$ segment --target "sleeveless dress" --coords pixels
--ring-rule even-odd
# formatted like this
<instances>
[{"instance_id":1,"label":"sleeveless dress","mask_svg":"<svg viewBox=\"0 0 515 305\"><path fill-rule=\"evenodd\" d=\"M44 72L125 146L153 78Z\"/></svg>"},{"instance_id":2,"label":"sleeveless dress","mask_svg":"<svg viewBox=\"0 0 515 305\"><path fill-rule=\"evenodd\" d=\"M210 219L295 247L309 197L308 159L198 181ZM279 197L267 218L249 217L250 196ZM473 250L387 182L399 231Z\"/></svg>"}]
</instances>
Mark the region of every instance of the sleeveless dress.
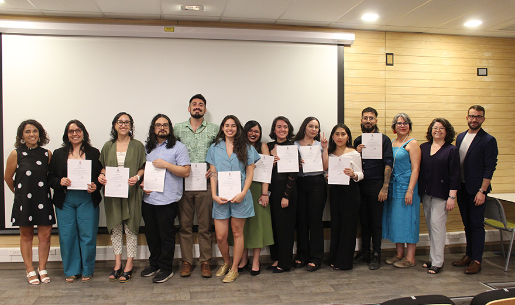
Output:
<instances>
[{"instance_id":1,"label":"sleeveless dress","mask_svg":"<svg viewBox=\"0 0 515 305\"><path fill-rule=\"evenodd\" d=\"M388 239L392 242L397 243L417 243L419 239L420 205L421 201L418 192L418 181L415 186L413 196L412 205L405 205L405 196L408 189L411 173L411 162L409 154L405 147L413 138L399 147L393 147L394 162L393 169L389 186L388 198L384 206L382 226L383 224L383 239Z\"/></svg>"},{"instance_id":2,"label":"sleeveless dress","mask_svg":"<svg viewBox=\"0 0 515 305\"><path fill-rule=\"evenodd\" d=\"M49 186L47 180L49 155L47 150L41 147L30 149L25 145L16 149L17 153L17 167L14 180L15 195L11 219L13 227L14 226L55 225L55 219L53 205L50 196Z\"/></svg>"}]
</instances>

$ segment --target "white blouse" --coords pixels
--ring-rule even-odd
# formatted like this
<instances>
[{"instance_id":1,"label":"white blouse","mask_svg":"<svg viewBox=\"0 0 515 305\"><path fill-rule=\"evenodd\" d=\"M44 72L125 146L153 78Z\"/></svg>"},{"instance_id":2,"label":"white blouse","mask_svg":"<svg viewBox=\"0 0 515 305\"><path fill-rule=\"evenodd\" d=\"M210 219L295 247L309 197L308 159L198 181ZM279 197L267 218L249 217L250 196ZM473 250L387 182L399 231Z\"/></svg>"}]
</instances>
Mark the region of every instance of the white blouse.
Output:
<instances>
[{"instance_id":1,"label":"white blouse","mask_svg":"<svg viewBox=\"0 0 515 305\"><path fill-rule=\"evenodd\" d=\"M364 176L364 174L362 168L362 162L360 153L359 153L355 150L345 154L340 155L342 156L344 155L350 157L350 165L356 175L357 173L357 178L356 180L352 179L356 182L363 180ZM341 156L337 156L332 153L328 156L333 157L339 157Z\"/></svg>"}]
</instances>

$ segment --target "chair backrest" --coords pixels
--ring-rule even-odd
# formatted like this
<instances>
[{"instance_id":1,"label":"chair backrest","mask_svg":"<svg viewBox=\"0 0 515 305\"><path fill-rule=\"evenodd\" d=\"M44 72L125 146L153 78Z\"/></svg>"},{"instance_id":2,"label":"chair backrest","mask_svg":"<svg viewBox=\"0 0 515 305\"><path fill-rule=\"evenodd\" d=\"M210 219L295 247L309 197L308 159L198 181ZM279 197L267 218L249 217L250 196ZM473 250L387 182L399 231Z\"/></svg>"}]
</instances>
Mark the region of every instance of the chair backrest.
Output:
<instances>
[{"instance_id":1,"label":"chair backrest","mask_svg":"<svg viewBox=\"0 0 515 305\"><path fill-rule=\"evenodd\" d=\"M490 219L495 220L501 222L504 226L505 230L507 227L507 222L504 210L502 205L498 199L497 198L487 197L487 199L485 203L485 219Z\"/></svg>"}]
</instances>

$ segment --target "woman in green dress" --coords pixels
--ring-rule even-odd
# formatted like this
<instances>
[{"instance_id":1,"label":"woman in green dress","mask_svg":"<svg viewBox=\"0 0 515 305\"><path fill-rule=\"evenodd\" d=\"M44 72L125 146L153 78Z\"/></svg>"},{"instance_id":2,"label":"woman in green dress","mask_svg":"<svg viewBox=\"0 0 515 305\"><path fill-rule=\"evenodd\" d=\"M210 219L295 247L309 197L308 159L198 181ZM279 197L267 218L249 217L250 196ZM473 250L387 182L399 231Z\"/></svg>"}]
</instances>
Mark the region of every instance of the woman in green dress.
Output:
<instances>
[{"instance_id":1,"label":"woman in green dress","mask_svg":"<svg viewBox=\"0 0 515 305\"><path fill-rule=\"evenodd\" d=\"M104 197L107 227L110 234L115 256L115 267L109 277L109 281L118 281L122 283L129 281L132 277L133 269L133 260L137 252L137 237L142 217L141 211L142 195L142 190L139 186L141 177L144 172L144 166L146 161L146 157L144 145L139 141L134 139L134 121L130 114L123 112L119 112L112 121L111 139L105 143L102 149L100 157L100 161L103 167L99 176L98 180L103 186L108 182L105 175L106 167L120 167L129 168L129 180L128 178L129 189L128 198ZM127 261L124 270L122 267L122 261L123 231L125 231L127 247Z\"/></svg>"},{"instance_id":2,"label":"woman in green dress","mask_svg":"<svg viewBox=\"0 0 515 305\"><path fill-rule=\"evenodd\" d=\"M250 189L254 204L255 216L247 219L244 228L244 241L245 249L253 249L253 259L251 273L252 277L260 274L260 263L259 258L262 247L274 244L270 210L269 204L268 183L252 182ZM265 143L261 143L262 131L261 125L257 122L252 120L246 123L244 127L247 137L249 143L254 146L259 154L270 155L268 147ZM244 251L242 258L238 267L241 270L249 264L248 251Z\"/></svg>"}]
</instances>

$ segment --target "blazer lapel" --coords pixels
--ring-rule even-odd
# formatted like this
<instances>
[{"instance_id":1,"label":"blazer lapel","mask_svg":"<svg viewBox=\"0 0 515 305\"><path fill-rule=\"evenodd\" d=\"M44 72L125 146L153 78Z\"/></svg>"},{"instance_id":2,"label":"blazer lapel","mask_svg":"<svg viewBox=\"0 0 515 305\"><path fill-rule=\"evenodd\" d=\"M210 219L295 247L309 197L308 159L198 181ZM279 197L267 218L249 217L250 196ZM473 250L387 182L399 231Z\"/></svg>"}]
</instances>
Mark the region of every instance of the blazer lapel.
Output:
<instances>
[{"instance_id":1,"label":"blazer lapel","mask_svg":"<svg viewBox=\"0 0 515 305\"><path fill-rule=\"evenodd\" d=\"M465 157L465 161L468 158L469 154L470 151L481 141L483 136L485 132L484 133L483 129L480 129L474 138L474 139L470 145L467 151L467 153Z\"/></svg>"}]
</instances>

